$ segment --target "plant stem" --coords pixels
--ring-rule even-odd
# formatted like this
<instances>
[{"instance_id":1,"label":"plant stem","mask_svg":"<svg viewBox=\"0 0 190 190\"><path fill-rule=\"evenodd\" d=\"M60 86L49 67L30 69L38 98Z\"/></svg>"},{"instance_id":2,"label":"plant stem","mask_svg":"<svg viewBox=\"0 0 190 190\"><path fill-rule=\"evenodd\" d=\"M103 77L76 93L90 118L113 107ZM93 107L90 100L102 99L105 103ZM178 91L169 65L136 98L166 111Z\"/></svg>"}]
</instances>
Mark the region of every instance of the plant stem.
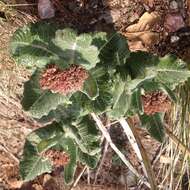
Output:
<instances>
[{"instance_id":1,"label":"plant stem","mask_svg":"<svg viewBox=\"0 0 190 190\"><path fill-rule=\"evenodd\" d=\"M32 4L6 4L3 6L8 7L17 7L30 6L37 6L39 4L35 3L30 3Z\"/></svg>"},{"instance_id":2,"label":"plant stem","mask_svg":"<svg viewBox=\"0 0 190 190\"><path fill-rule=\"evenodd\" d=\"M136 131L135 127L129 125L126 120L125 118L121 118L119 121L122 127L130 142L140 161L143 167L145 175L148 176L149 182L150 180L151 190L157 190L157 185L156 185L154 173L152 169L151 163L144 148L140 139Z\"/></svg>"},{"instance_id":3,"label":"plant stem","mask_svg":"<svg viewBox=\"0 0 190 190\"><path fill-rule=\"evenodd\" d=\"M87 166L85 166L75 181L71 187L70 190L73 190L74 186L75 188L78 183L83 174L87 168Z\"/></svg>"},{"instance_id":4,"label":"plant stem","mask_svg":"<svg viewBox=\"0 0 190 190\"><path fill-rule=\"evenodd\" d=\"M131 128L125 119L126 118L123 118L119 119L119 122L122 127L124 131L124 132L128 138L129 141L137 156L139 160L140 161L143 168L143 170L146 176L147 176L147 173L144 165L143 160L141 153L141 151L135 137L134 136L134 135Z\"/></svg>"},{"instance_id":5,"label":"plant stem","mask_svg":"<svg viewBox=\"0 0 190 190\"><path fill-rule=\"evenodd\" d=\"M142 180L142 181L146 186L150 188L150 184L145 180L143 176L142 177L129 161L125 158L124 154L120 151L112 141L110 136L105 127L102 123L98 116L94 113L91 113L92 118L93 118L97 125L100 130L110 145L110 146L120 158L125 164L138 178Z\"/></svg>"},{"instance_id":6,"label":"plant stem","mask_svg":"<svg viewBox=\"0 0 190 190\"><path fill-rule=\"evenodd\" d=\"M95 175L94 183L93 183L95 186L97 179L97 178L99 174L103 164L104 163L107 152L109 145L108 141L106 141L105 144L103 152L102 158L99 165Z\"/></svg>"}]
</instances>

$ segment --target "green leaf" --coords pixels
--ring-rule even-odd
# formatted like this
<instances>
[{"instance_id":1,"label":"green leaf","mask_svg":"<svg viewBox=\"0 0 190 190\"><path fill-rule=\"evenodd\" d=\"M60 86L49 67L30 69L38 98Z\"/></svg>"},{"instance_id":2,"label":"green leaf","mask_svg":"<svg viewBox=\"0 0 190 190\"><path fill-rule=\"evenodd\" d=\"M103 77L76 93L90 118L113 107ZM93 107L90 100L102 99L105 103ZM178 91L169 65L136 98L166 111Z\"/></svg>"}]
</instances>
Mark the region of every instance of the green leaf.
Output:
<instances>
[{"instance_id":1,"label":"green leaf","mask_svg":"<svg viewBox=\"0 0 190 190\"><path fill-rule=\"evenodd\" d=\"M147 80L149 81L145 81L142 86L141 84L141 86L144 90L144 91L148 92L152 92L157 91L160 89L160 85L161 85L157 80L157 82L154 80Z\"/></svg>"},{"instance_id":2,"label":"green leaf","mask_svg":"<svg viewBox=\"0 0 190 190\"><path fill-rule=\"evenodd\" d=\"M137 52L133 52L131 53L129 58L126 60L126 64L132 79L146 77L147 75L147 70L148 70L158 63L159 60L158 57L146 52L138 51Z\"/></svg>"},{"instance_id":3,"label":"green leaf","mask_svg":"<svg viewBox=\"0 0 190 190\"><path fill-rule=\"evenodd\" d=\"M146 115L144 115L140 116L140 119L143 127L146 127L151 136L157 140L161 142L163 142L165 134L164 131L164 126L163 122L159 113L157 113L155 114L150 116Z\"/></svg>"},{"instance_id":4,"label":"green leaf","mask_svg":"<svg viewBox=\"0 0 190 190\"><path fill-rule=\"evenodd\" d=\"M102 46L100 54L100 58L102 63L108 68L117 65L121 65L125 64L126 60L129 56L130 54L130 50L129 52L127 41L125 37L118 33L114 33L107 37L107 42Z\"/></svg>"},{"instance_id":5,"label":"green leaf","mask_svg":"<svg viewBox=\"0 0 190 190\"><path fill-rule=\"evenodd\" d=\"M186 81L187 81L190 76L190 72L187 68L185 63L182 60L178 59L174 56L169 55L162 58L160 58L160 61L156 69L157 71L157 75L156 79L160 82L168 86L169 88L174 89L180 84L185 82Z\"/></svg>"},{"instance_id":6,"label":"green leaf","mask_svg":"<svg viewBox=\"0 0 190 190\"><path fill-rule=\"evenodd\" d=\"M58 136L63 133L62 126L60 123L54 122L50 124L43 127L39 128L35 130L27 136L27 139L31 142L35 144L37 144L41 142L43 140L52 138L56 136Z\"/></svg>"},{"instance_id":7,"label":"green leaf","mask_svg":"<svg viewBox=\"0 0 190 190\"><path fill-rule=\"evenodd\" d=\"M77 149L72 139L70 138L65 138L60 142L65 151L67 151L67 152L70 156L70 162L65 166L64 171L64 179L66 184L68 184L72 183L74 174L76 169L77 161Z\"/></svg>"},{"instance_id":8,"label":"green leaf","mask_svg":"<svg viewBox=\"0 0 190 190\"><path fill-rule=\"evenodd\" d=\"M151 75L144 78L140 79L134 79L126 82L126 87L125 87L129 94L130 94L135 90L137 89L145 86L145 84L150 82L156 77L153 75Z\"/></svg>"},{"instance_id":9,"label":"green leaf","mask_svg":"<svg viewBox=\"0 0 190 190\"><path fill-rule=\"evenodd\" d=\"M105 46L107 43L107 33L103 32L96 32L92 34L93 40L92 41L92 45L96 46L99 50L102 50Z\"/></svg>"},{"instance_id":10,"label":"green leaf","mask_svg":"<svg viewBox=\"0 0 190 190\"><path fill-rule=\"evenodd\" d=\"M97 46L92 45L92 36L89 34L85 34L77 35L77 32L71 29L65 29L63 30L58 30L56 33L55 40L54 38L53 43L63 51L64 60L62 61L66 64L70 64L69 65L73 64L77 64L81 65L86 69L88 70L96 66L96 63L100 62L98 57L99 53Z\"/></svg>"},{"instance_id":11,"label":"green leaf","mask_svg":"<svg viewBox=\"0 0 190 190\"><path fill-rule=\"evenodd\" d=\"M72 98L69 100L73 103L72 104L66 105L59 105L56 110L54 110L50 111L48 115L46 116L44 116L38 120L41 123L48 123L54 121L60 122L61 120L68 121L68 122L74 120L75 120L81 116L82 114L82 112L80 106L74 102L73 98Z\"/></svg>"},{"instance_id":12,"label":"green leaf","mask_svg":"<svg viewBox=\"0 0 190 190\"><path fill-rule=\"evenodd\" d=\"M113 91L113 105L111 111L108 113L110 117L117 119L125 115L129 108L131 103L131 98L127 92L125 88L126 88L126 86L125 82L122 81L122 79L118 79L120 80L116 80Z\"/></svg>"},{"instance_id":13,"label":"green leaf","mask_svg":"<svg viewBox=\"0 0 190 190\"><path fill-rule=\"evenodd\" d=\"M97 130L95 122L92 120L87 116L83 117L77 121L73 122L72 126L70 125L65 125L63 122L63 129L65 132L66 136L67 136L73 139L83 152L93 156L99 152L100 152L100 135Z\"/></svg>"},{"instance_id":14,"label":"green leaf","mask_svg":"<svg viewBox=\"0 0 190 190\"><path fill-rule=\"evenodd\" d=\"M75 126L77 127L78 131L79 134L84 141L89 142L99 141L100 137L99 132L96 126L96 124L93 120L88 117L90 116L85 116L74 123Z\"/></svg>"},{"instance_id":15,"label":"green leaf","mask_svg":"<svg viewBox=\"0 0 190 190\"><path fill-rule=\"evenodd\" d=\"M118 98L117 103L116 101L112 109L109 114L111 117L117 119L125 115L129 109L130 107L131 102L130 104L130 102L131 100L129 96L130 95L127 95L126 91L123 91Z\"/></svg>"},{"instance_id":16,"label":"green leaf","mask_svg":"<svg viewBox=\"0 0 190 190\"><path fill-rule=\"evenodd\" d=\"M22 102L23 108L27 111L35 118L40 118L45 115L48 115L51 110L55 110L60 104L70 104L69 97L57 93L53 93L49 91L45 90L43 91L40 87L39 83L40 77L41 72L38 69L31 77L31 78L29 81L25 83L24 88L24 96Z\"/></svg>"},{"instance_id":17,"label":"green leaf","mask_svg":"<svg viewBox=\"0 0 190 190\"><path fill-rule=\"evenodd\" d=\"M121 66L117 66L116 70L117 69L116 71L118 75L119 74L121 79L124 81L126 81L130 78L128 77L132 78L131 77L129 74L129 67L128 69L127 65L123 65Z\"/></svg>"},{"instance_id":18,"label":"green leaf","mask_svg":"<svg viewBox=\"0 0 190 190\"><path fill-rule=\"evenodd\" d=\"M73 97L75 100L74 102L80 106L83 111L84 114L87 114L93 112L99 114L103 113L111 107L112 99L112 92L111 92L113 84L112 83L112 82L107 75L107 74L100 77L95 78L97 76L93 74L93 78L94 77L97 83L99 91L99 94L94 101L88 98L85 94L81 93L75 93Z\"/></svg>"},{"instance_id":19,"label":"green leaf","mask_svg":"<svg viewBox=\"0 0 190 190\"><path fill-rule=\"evenodd\" d=\"M98 155L91 156L85 153L83 153L79 148L78 153L78 157L80 162L84 164L93 169L97 166L100 156Z\"/></svg>"},{"instance_id":20,"label":"green leaf","mask_svg":"<svg viewBox=\"0 0 190 190\"><path fill-rule=\"evenodd\" d=\"M143 109L141 97L141 89L139 88L137 89L132 93L131 98L131 109L135 109L133 110L138 111L138 113L142 114L143 113Z\"/></svg>"},{"instance_id":21,"label":"green leaf","mask_svg":"<svg viewBox=\"0 0 190 190\"><path fill-rule=\"evenodd\" d=\"M34 24L30 24L19 29L15 32L12 38L10 46L11 53L13 57L17 62L26 66L27 67L32 68L33 66L42 67L49 63L53 60L58 59L58 55L56 53L55 48L51 41L53 37L54 38L57 27L55 25L51 25L47 23L45 23L39 22L41 23Z\"/></svg>"},{"instance_id":22,"label":"green leaf","mask_svg":"<svg viewBox=\"0 0 190 190\"><path fill-rule=\"evenodd\" d=\"M62 129L62 125L56 122L52 122L54 123L47 125L44 127L38 129L34 131L27 136L27 140L31 143L36 147L39 153L43 151L45 151L50 148L54 146L58 143L60 136L61 138L64 134L63 130Z\"/></svg>"},{"instance_id":23,"label":"green leaf","mask_svg":"<svg viewBox=\"0 0 190 190\"><path fill-rule=\"evenodd\" d=\"M25 158L25 159L21 161L20 166L20 172L21 176L24 181L30 181L36 178L36 176L38 176L44 173L50 173L52 171L52 167L50 161L39 156L35 155L33 155L33 156Z\"/></svg>"},{"instance_id":24,"label":"green leaf","mask_svg":"<svg viewBox=\"0 0 190 190\"><path fill-rule=\"evenodd\" d=\"M85 81L83 87L83 89L81 91L89 97L90 99L95 100L98 95L99 95L99 91L96 80L94 79L92 75L89 75L88 79L86 80Z\"/></svg>"},{"instance_id":25,"label":"green leaf","mask_svg":"<svg viewBox=\"0 0 190 190\"><path fill-rule=\"evenodd\" d=\"M177 99L174 92L166 85L164 84L160 84L160 88L163 92L167 94L173 102L177 102Z\"/></svg>"},{"instance_id":26,"label":"green leaf","mask_svg":"<svg viewBox=\"0 0 190 190\"><path fill-rule=\"evenodd\" d=\"M52 167L50 161L44 158L37 154L37 151L34 146L33 147L29 141L26 141L24 149L24 153L23 158L20 163L20 174L23 180L25 181L29 181L35 179L37 175L38 176L44 173L49 173L52 171Z\"/></svg>"},{"instance_id":27,"label":"green leaf","mask_svg":"<svg viewBox=\"0 0 190 190\"><path fill-rule=\"evenodd\" d=\"M45 115L49 115L48 114L51 110L55 110L56 109L58 105L62 104L67 103L69 102L68 98L62 95L58 94L54 94L49 91L45 91L45 92L41 94L41 95L32 105L29 110L30 114L35 118L40 118Z\"/></svg>"},{"instance_id":28,"label":"green leaf","mask_svg":"<svg viewBox=\"0 0 190 190\"><path fill-rule=\"evenodd\" d=\"M37 145L37 146L39 153L43 152L57 145L58 141L58 139L61 137L54 137L54 138L43 140Z\"/></svg>"},{"instance_id":29,"label":"green leaf","mask_svg":"<svg viewBox=\"0 0 190 190\"><path fill-rule=\"evenodd\" d=\"M54 63L59 65L60 67L64 68L72 64L77 64L81 65L88 70L94 67L99 60L98 56L99 52L97 47L92 44L92 35L86 34L77 35L77 32L71 29L56 30L58 28L51 24L39 22L40 23L32 24L28 25L22 28L17 30L13 36L10 47L12 56L18 63L23 64L27 67L32 68L35 66L41 68L50 63Z\"/></svg>"}]
</instances>

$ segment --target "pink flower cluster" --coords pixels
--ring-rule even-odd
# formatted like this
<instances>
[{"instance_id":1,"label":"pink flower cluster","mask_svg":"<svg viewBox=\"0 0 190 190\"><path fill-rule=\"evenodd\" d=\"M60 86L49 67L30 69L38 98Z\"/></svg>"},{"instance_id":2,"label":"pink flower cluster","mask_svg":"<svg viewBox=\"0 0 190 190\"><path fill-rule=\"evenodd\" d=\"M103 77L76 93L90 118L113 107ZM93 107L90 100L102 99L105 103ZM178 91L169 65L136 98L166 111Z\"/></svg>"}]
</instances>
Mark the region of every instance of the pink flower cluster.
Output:
<instances>
[{"instance_id":1,"label":"pink flower cluster","mask_svg":"<svg viewBox=\"0 0 190 190\"><path fill-rule=\"evenodd\" d=\"M87 71L85 69L78 65L72 65L68 68L64 70L59 69L56 65L50 65L42 74L40 80L40 84L41 88L45 90L47 89L53 91L51 92L59 93L64 95L81 90L85 81L88 77L89 76Z\"/></svg>"}]
</instances>

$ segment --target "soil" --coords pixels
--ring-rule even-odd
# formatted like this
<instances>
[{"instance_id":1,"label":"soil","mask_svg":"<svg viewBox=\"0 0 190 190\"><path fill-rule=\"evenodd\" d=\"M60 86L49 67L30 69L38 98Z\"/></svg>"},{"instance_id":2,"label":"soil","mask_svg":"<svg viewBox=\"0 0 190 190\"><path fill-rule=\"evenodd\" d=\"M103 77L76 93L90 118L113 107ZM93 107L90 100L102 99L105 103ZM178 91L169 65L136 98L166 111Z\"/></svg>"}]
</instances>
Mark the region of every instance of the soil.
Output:
<instances>
[{"instance_id":1,"label":"soil","mask_svg":"<svg viewBox=\"0 0 190 190\"><path fill-rule=\"evenodd\" d=\"M19 159L22 155L22 151L25 137L39 125L22 111L20 103L22 98L23 84L27 80L29 75L25 69L15 64L10 57L8 50L8 44L12 35L17 28L31 22L35 22L40 19L38 15L37 5L37 1L33 0L6 0L6 4L34 4L30 6L24 6L11 9L5 8L0 6L0 17L2 17L0 21L0 42L1 46L0 53L0 130L0 189L21 189L44 190L48 189L55 190L68 189L63 184L63 179L59 171L41 176L32 182L23 184L19 177L19 173L18 169ZM55 10L55 17L50 20L65 26L74 28L81 32L93 31L97 30L106 31L118 31L124 34L128 26L135 24L143 14L143 13L157 11L162 18L159 27L155 26L154 30L159 34L160 38L159 43L147 46L143 43L143 48L154 53L161 55L171 52L176 54L188 61L188 48L190 45L190 30L188 26L190 23L188 8L188 1L174 0L176 1L165 0L164 2L161 0L72 0L52 0ZM89 171L84 173L79 184L75 189L89 189L93 186L94 189L143 189L147 188L139 184L136 178L121 162L114 153L108 145L108 147L95 183L95 176L98 170ZM126 156L133 164L139 173L143 174L141 166L126 137L119 126L115 125L109 129L113 140L120 147L126 147L122 150ZM151 138L147 132L137 126L138 132L149 157L154 167L155 173L159 171L159 160L157 157L161 144ZM167 15L172 15L174 14L183 19L184 23L183 30L175 28L168 27L165 20ZM180 39L174 43L171 42L172 36L176 36ZM131 119L131 124L138 125L138 121ZM82 168L79 166L78 174Z\"/></svg>"}]
</instances>

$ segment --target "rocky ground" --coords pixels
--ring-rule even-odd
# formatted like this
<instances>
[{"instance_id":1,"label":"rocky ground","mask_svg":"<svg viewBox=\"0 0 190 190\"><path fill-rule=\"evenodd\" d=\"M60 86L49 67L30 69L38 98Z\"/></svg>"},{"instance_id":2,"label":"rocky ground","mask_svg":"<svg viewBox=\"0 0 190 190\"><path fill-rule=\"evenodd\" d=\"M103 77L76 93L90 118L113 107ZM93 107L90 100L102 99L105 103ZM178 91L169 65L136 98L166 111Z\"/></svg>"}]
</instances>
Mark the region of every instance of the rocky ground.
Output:
<instances>
[{"instance_id":1,"label":"rocky ground","mask_svg":"<svg viewBox=\"0 0 190 190\"><path fill-rule=\"evenodd\" d=\"M190 23L188 8L190 1L175 0L172 1L150 0L72 0L68 1L64 0L52 0L53 7L56 16L52 19L68 27L75 27L81 32L87 31L102 30L108 31L113 30L117 30L126 36L129 40L129 46L134 51L139 50L150 51L158 54L163 55L169 52L174 52L184 59L188 61L188 49L190 42L190 30L188 27ZM24 6L18 6L16 10L0 4L0 42L1 46L0 51L0 188L7 189L24 189L41 190L54 189L58 190L65 189L62 177L56 173L48 174L42 176L30 183L23 185L19 178L18 169L19 159L22 154L22 149L26 135L36 128L38 124L29 118L22 110L20 103L22 97L23 83L27 80L28 74L22 67L18 67L9 56L8 49L8 44L11 36L17 28L27 23L39 20L37 5L37 1L33 0L5 0L4 2L8 4L27 4ZM94 189L146 189L138 184L136 179L126 167L124 167L113 152L109 146L104 151L104 157L98 172L97 170L85 172L76 190L84 186L87 190L93 184ZM160 144L151 138L145 130L138 129L139 134L151 160L156 173L159 169L159 160L157 156L160 149ZM109 129L115 142L120 143L125 146L124 153L130 159L140 173L142 169L138 161L127 140L126 136L122 135L122 130L117 125ZM176 41L171 41L176 35L179 39ZM136 122L132 121L133 125ZM177 30L181 28L184 30Z\"/></svg>"}]
</instances>

